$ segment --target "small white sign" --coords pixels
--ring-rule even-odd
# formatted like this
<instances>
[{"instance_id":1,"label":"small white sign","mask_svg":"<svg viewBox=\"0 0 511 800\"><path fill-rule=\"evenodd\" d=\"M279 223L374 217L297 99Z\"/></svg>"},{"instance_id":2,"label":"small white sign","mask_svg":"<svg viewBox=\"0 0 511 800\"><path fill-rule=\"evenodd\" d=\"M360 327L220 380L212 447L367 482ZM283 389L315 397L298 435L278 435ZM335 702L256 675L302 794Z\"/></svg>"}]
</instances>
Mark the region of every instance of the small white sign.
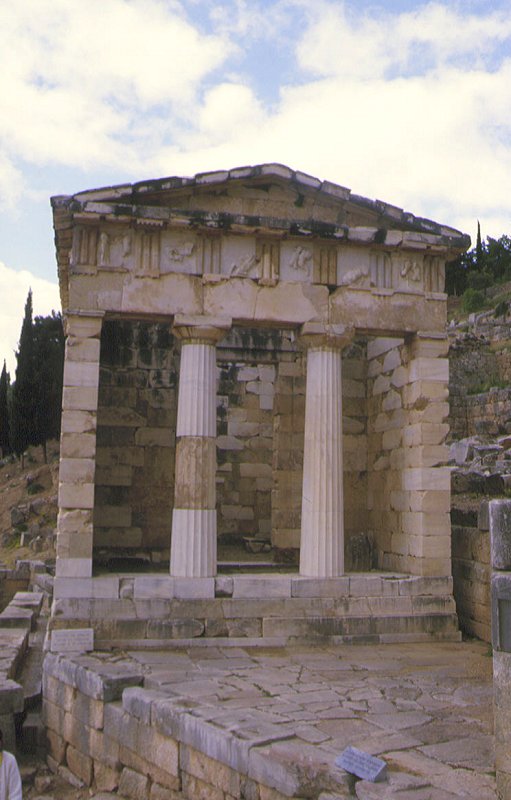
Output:
<instances>
[{"instance_id":1,"label":"small white sign","mask_svg":"<svg viewBox=\"0 0 511 800\"><path fill-rule=\"evenodd\" d=\"M81 629L57 629L52 631L51 638L51 652L86 652L94 650L94 631L91 627Z\"/></svg>"}]
</instances>

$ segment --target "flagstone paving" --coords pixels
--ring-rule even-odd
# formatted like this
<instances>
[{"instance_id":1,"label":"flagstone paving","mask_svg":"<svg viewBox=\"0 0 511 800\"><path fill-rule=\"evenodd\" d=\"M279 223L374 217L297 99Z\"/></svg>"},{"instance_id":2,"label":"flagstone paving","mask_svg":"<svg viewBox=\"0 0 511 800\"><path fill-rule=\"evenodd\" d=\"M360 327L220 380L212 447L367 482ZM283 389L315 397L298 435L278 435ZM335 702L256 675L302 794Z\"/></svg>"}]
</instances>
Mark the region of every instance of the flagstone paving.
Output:
<instances>
[{"instance_id":1,"label":"flagstone paving","mask_svg":"<svg viewBox=\"0 0 511 800\"><path fill-rule=\"evenodd\" d=\"M297 646L280 648L196 647L173 651L129 651L128 657L143 667L145 688L167 693L175 699L194 704L194 714L220 728L234 732L239 737L269 742L268 759L303 755L333 766L335 757L349 744L386 760L389 770L389 781L377 785L358 780L354 790L359 800L395 799L400 800L447 800L460 797L488 800L496 798L494 765L492 660L486 644L475 642L368 646Z\"/></svg>"}]
</instances>

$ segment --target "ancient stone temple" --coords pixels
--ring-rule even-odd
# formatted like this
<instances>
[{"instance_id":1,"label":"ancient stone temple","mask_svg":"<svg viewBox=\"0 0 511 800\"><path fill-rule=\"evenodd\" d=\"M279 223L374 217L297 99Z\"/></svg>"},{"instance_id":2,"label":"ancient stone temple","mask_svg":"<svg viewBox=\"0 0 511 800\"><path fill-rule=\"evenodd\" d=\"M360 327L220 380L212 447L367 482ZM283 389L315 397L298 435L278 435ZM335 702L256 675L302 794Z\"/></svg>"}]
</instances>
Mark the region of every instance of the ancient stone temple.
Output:
<instances>
[{"instance_id":1,"label":"ancient stone temple","mask_svg":"<svg viewBox=\"0 0 511 800\"><path fill-rule=\"evenodd\" d=\"M458 231L277 164L96 189L52 200L61 295L67 336L63 405L54 627L93 625L100 640L117 639L104 617L123 617L136 639L151 638L148 606L143 628L138 604L158 598L169 603L161 617L172 618L175 599L298 597L333 598L397 596L403 608L387 613L412 617L410 580L421 597L439 595L437 614L452 617L449 469L443 466L448 425L445 263L467 248L470 240ZM270 549L274 564L286 563L290 571L279 576L219 576L222 549L249 543ZM199 636L207 632L207 612L191 614L202 621ZM144 562L146 573L132 571Z\"/></svg>"}]
</instances>

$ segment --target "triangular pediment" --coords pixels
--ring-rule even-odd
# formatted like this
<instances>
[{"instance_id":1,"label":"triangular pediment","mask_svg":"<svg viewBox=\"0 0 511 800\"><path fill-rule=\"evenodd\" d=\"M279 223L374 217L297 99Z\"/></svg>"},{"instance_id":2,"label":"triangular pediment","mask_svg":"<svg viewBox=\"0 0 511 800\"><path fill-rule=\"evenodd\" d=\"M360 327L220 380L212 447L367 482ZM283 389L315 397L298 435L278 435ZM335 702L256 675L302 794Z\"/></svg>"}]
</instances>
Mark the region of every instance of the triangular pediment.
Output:
<instances>
[{"instance_id":1,"label":"triangular pediment","mask_svg":"<svg viewBox=\"0 0 511 800\"><path fill-rule=\"evenodd\" d=\"M460 240L459 245L463 247L463 234L453 228L425 219L419 218L391 204L353 194L350 189L328 181L324 181L280 164L264 164L256 166L235 168L231 170L200 173L191 178L171 177L91 190L75 194L72 199L76 205L90 208L96 204L114 204L120 214L134 207L156 208L177 210L200 217L200 213L246 218L256 225L259 218L267 221L274 218L277 228L281 222L296 224L313 222L334 229L367 227L383 230L416 231Z\"/></svg>"}]
</instances>

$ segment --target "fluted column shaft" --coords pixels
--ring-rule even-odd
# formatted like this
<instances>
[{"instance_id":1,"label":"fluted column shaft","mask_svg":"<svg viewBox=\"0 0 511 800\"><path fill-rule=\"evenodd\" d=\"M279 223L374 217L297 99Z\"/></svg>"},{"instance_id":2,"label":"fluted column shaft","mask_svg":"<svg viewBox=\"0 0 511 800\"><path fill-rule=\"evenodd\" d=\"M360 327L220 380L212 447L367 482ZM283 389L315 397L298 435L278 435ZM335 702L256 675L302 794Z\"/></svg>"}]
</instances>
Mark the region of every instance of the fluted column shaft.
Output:
<instances>
[{"instance_id":1,"label":"fluted column shaft","mask_svg":"<svg viewBox=\"0 0 511 800\"><path fill-rule=\"evenodd\" d=\"M175 485L170 565L170 574L181 577L210 577L216 575L217 557L216 490L216 343L223 337L230 326L230 320L176 316L173 331L182 342L180 369L176 436Z\"/></svg>"},{"instance_id":2,"label":"fluted column shaft","mask_svg":"<svg viewBox=\"0 0 511 800\"><path fill-rule=\"evenodd\" d=\"M344 518L343 485L342 410L342 350L352 339L353 331L341 325L325 325L318 323L308 323L302 327L301 342L307 349L307 369L303 480L300 559L300 575L329 578L342 575L344 571Z\"/></svg>"}]
</instances>

